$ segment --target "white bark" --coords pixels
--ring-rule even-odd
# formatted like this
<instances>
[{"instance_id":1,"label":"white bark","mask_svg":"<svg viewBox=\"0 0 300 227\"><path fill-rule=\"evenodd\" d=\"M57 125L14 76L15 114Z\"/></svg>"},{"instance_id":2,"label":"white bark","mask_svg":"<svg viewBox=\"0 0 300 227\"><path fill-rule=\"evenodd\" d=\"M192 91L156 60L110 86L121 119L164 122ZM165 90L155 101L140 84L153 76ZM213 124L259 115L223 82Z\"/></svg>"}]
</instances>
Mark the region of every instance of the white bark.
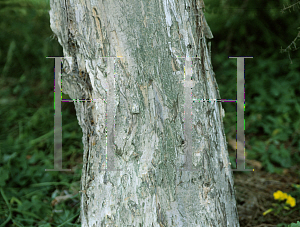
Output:
<instances>
[{"instance_id":1,"label":"white bark","mask_svg":"<svg viewBox=\"0 0 300 227\"><path fill-rule=\"evenodd\" d=\"M201 0L133 0L129 1L113 0L52 0L50 13L51 27L63 48L64 56L73 57L64 61L63 92L68 94L73 99L108 99L106 91L112 85L107 76L107 60L99 57L114 56L123 56L115 61L115 101L113 114L115 118L114 140L115 146L115 167L124 171L101 171L105 166L106 143L105 124L106 105L104 101L75 103L78 121L83 131L83 142L84 146L82 179L81 214L82 226L142 226L146 227L179 226L239 226L232 175L230 168L226 140L223 129L221 104L214 102L196 102L192 104L192 121L191 125L193 164L199 171L177 171L184 163L184 152L182 144L186 140L184 130L185 89L183 84L185 59L179 56L200 56L201 60L192 58L193 98L202 99L219 99L219 94L211 63L207 42L212 36L203 14L204 4Z\"/></svg>"}]
</instances>

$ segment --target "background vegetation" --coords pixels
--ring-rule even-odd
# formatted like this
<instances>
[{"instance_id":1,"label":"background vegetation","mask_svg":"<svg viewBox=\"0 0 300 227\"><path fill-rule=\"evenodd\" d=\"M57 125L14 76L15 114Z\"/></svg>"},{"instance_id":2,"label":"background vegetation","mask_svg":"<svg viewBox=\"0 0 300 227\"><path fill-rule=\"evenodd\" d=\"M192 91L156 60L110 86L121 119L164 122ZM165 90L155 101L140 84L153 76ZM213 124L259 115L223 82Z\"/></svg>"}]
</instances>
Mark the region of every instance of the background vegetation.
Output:
<instances>
[{"instance_id":1,"label":"background vegetation","mask_svg":"<svg viewBox=\"0 0 300 227\"><path fill-rule=\"evenodd\" d=\"M230 56L252 56L254 59L245 59L245 89L246 101L245 116L246 126L245 130L248 158L260 161L265 169L270 172L282 173L283 168L290 168L300 162L300 104L299 100L300 90L300 66L299 51L291 51L289 55L280 53L280 48L286 48L294 39L298 33L297 29L300 25L299 16L299 11L281 13L284 4L293 4L289 1L264 2L260 1L230 1L221 3L222 7L219 6L220 1L214 0L207 3L206 12L206 17L214 35L212 43L212 60L214 69L222 98L231 99L236 99L236 60L227 58ZM227 136L235 138L236 104L224 103L226 115L224 122Z\"/></svg>"},{"instance_id":2,"label":"background vegetation","mask_svg":"<svg viewBox=\"0 0 300 227\"><path fill-rule=\"evenodd\" d=\"M72 103L62 103L63 117L63 167L75 169L73 173L63 172L47 172L43 170L53 168L53 121L54 110L53 75L54 60L45 56L63 56L62 49L52 35L49 16L49 1L0 0L0 24L1 28L0 39L0 123L1 127L0 148L0 226L79 226L79 199L80 178L82 163L82 132L78 125L74 108ZM238 1L206 0L206 18L214 36L212 43L212 60L222 98L236 99L236 60L227 56L253 56L254 58L245 60L246 98L245 120L246 124L246 145L247 159L255 160L261 165L262 171L284 175L286 169L300 177L300 171L297 165L300 161L300 74L300 51L292 51L288 54L280 54L280 47L286 48L297 36L299 23L299 10L280 14L283 4L292 4L296 1ZM224 121L227 139L235 139L236 115L234 104L223 103L226 113ZM299 202L300 193L294 195ZM234 159L234 150L231 150L232 160ZM290 222L280 224L286 227Z\"/></svg>"}]
</instances>

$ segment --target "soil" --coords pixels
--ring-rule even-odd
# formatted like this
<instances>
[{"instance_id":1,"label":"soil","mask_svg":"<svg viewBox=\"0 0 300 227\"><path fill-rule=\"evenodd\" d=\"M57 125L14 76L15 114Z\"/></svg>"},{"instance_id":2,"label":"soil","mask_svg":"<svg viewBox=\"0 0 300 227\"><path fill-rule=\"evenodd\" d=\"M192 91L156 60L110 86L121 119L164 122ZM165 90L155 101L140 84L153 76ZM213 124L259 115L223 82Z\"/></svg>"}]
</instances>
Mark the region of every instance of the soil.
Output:
<instances>
[{"instance_id":1,"label":"soil","mask_svg":"<svg viewBox=\"0 0 300 227\"><path fill-rule=\"evenodd\" d=\"M300 184L299 174L300 167L295 166L289 170L285 169L282 174L273 174L263 171L258 164L254 172L234 172L234 185L236 193L237 207L241 227L265 227L276 226L281 223L287 223L285 224L295 223L300 220L300 208L298 204L300 201L296 201L296 206L290 210L284 210L275 216L274 212L269 213L264 216L263 213L274 206L271 204L276 202L272 194L278 190L290 194L288 193L296 190L291 184ZM251 166L251 160L245 162Z\"/></svg>"}]
</instances>

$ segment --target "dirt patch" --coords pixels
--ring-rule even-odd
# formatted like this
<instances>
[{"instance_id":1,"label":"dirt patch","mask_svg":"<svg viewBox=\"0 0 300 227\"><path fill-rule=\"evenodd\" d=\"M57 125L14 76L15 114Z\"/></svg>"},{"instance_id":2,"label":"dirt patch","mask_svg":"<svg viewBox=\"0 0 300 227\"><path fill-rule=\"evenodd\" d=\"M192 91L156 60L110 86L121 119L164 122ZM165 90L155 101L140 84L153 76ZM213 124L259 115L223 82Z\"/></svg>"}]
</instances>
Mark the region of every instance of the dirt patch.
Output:
<instances>
[{"instance_id":1,"label":"dirt patch","mask_svg":"<svg viewBox=\"0 0 300 227\"><path fill-rule=\"evenodd\" d=\"M286 214L290 211L284 211L276 215L272 212L264 216L263 213L270 208L272 208L272 204L277 200L274 200L273 193L279 190L288 193L296 189L292 188L292 184L300 184L299 176L295 173L299 172L299 167L295 167L288 170L285 170L283 174L273 174L256 169L254 172L234 172L234 185L236 193L237 207L241 227L265 227L275 226L280 223L285 223L290 224L300 220L300 211L299 204L297 210L287 215Z\"/></svg>"}]
</instances>

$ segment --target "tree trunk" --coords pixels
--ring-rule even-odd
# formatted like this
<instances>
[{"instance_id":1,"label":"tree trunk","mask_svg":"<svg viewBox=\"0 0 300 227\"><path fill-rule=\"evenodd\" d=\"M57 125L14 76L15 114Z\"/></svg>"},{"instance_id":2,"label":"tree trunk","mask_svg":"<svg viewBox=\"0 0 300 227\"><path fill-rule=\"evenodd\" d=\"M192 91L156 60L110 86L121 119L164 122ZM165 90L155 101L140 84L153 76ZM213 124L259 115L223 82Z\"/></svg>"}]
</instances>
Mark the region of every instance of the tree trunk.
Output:
<instances>
[{"instance_id":1,"label":"tree trunk","mask_svg":"<svg viewBox=\"0 0 300 227\"><path fill-rule=\"evenodd\" d=\"M128 1L114 0L52 0L50 13L51 27L63 49L66 58L63 62L62 91L69 95L71 99L99 99L95 102L74 102L78 120L83 132L84 153L81 186L81 226L132 226L137 227L202 226L239 226L233 182L222 119L223 111L220 102L192 102L191 91L193 99L219 99L219 93L211 63L208 39L213 38L204 16L204 4L202 0L132 0ZM114 151L114 167L122 171L106 171L106 151L110 161L110 151ZM190 158L194 171L180 169L187 165ZM121 56L123 58L107 58ZM188 105L193 105L189 111ZM111 75L115 77L113 81Z\"/></svg>"}]
</instances>

